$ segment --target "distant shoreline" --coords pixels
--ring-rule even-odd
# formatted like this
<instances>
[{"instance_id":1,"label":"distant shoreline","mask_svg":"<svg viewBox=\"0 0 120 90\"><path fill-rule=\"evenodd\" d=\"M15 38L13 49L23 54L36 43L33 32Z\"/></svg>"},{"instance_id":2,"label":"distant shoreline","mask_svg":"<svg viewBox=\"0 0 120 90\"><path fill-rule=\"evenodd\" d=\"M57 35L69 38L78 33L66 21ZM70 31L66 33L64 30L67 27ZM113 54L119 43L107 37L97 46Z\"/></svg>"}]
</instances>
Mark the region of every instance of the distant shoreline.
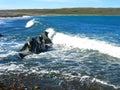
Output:
<instances>
[{"instance_id":1,"label":"distant shoreline","mask_svg":"<svg viewBox=\"0 0 120 90\"><path fill-rule=\"evenodd\" d=\"M0 17L15 17L30 16L39 16L43 15L50 16L120 16L120 8L65 8L61 9L26 9L10 10L0 10Z\"/></svg>"},{"instance_id":2,"label":"distant shoreline","mask_svg":"<svg viewBox=\"0 0 120 90\"><path fill-rule=\"evenodd\" d=\"M18 17L31 16L29 17L34 16L120 16L120 15L101 15L89 14L90 15L84 14L63 14L65 15L61 14L56 14L58 15L54 14L44 15L26 15L22 14L24 15L10 15L0 16L0 18L11 18Z\"/></svg>"}]
</instances>

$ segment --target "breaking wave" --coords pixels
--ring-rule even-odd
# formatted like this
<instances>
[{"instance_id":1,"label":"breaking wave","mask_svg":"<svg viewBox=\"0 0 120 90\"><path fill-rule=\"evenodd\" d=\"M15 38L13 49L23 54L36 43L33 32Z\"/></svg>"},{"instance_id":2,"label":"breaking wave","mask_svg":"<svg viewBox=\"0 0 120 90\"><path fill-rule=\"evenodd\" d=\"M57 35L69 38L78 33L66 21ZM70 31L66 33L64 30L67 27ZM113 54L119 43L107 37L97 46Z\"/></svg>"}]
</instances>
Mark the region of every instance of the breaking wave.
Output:
<instances>
[{"instance_id":1,"label":"breaking wave","mask_svg":"<svg viewBox=\"0 0 120 90\"><path fill-rule=\"evenodd\" d=\"M42 24L40 22L34 19L32 19L28 21L25 26L26 28L30 28L31 27L35 24Z\"/></svg>"},{"instance_id":2,"label":"breaking wave","mask_svg":"<svg viewBox=\"0 0 120 90\"><path fill-rule=\"evenodd\" d=\"M33 20L28 21L25 26L27 28L32 27L34 25L35 21L35 19L31 19Z\"/></svg>"},{"instance_id":3,"label":"breaking wave","mask_svg":"<svg viewBox=\"0 0 120 90\"><path fill-rule=\"evenodd\" d=\"M119 58L120 58L120 47L113 45L104 41L94 40L96 39L83 38L79 36L75 36L62 33L56 32L56 33L53 38L53 42L54 44L58 44L70 47L82 49L92 50L96 50L100 52L100 53L107 54L114 57Z\"/></svg>"}]
</instances>

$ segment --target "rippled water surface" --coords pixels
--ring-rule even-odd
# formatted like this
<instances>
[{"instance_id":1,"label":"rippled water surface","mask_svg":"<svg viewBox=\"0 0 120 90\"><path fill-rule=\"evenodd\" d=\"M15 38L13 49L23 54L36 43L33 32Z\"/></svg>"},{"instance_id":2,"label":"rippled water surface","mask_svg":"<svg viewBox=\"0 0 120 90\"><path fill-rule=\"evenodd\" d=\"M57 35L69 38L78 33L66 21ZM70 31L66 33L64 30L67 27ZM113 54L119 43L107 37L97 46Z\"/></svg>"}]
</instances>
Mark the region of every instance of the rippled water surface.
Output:
<instances>
[{"instance_id":1,"label":"rippled water surface","mask_svg":"<svg viewBox=\"0 0 120 90\"><path fill-rule=\"evenodd\" d=\"M96 82L96 89L99 85L100 86L105 90L106 90L106 87L112 90L116 89L120 89L120 16L34 16L30 17L26 17L4 18L0 18L0 34L3 34L4 36L0 38L0 75L19 74L29 75L34 73L40 77L54 77L55 79L51 78L53 82L57 81L56 79L62 78L66 80L78 80L78 82L83 83L88 83L92 85ZM19 59L16 55L16 54L29 39L33 37L38 36L47 29L49 29L49 28L55 31L57 33L52 37L53 46L49 51L43 52L39 54L32 54L27 56L23 59ZM72 83L67 82L68 86ZM61 80L58 80L59 84L60 84ZM76 90L80 90L77 87ZM99 87L98 90L102 90ZM105 87L102 86L104 85Z\"/></svg>"}]
</instances>

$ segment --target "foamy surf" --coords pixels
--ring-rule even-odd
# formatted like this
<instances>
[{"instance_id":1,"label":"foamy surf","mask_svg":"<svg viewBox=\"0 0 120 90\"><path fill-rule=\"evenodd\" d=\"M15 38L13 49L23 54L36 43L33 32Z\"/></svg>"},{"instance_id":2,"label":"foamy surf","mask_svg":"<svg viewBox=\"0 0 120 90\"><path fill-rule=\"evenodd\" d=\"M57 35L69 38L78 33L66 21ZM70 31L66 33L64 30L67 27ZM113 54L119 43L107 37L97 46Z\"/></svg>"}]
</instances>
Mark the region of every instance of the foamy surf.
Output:
<instances>
[{"instance_id":1,"label":"foamy surf","mask_svg":"<svg viewBox=\"0 0 120 90\"><path fill-rule=\"evenodd\" d=\"M28 21L25 26L27 28L29 28L36 24L40 24L40 25L42 24L38 21L34 19L32 19Z\"/></svg>"},{"instance_id":2,"label":"foamy surf","mask_svg":"<svg viewBox=\"0 0 120 90\"><path fill-rule=\"evenodd\" d=\"M120 58L120 47L113 45L104 41L101 41L93 39L86 38L82 38L78 36L67 35L67 34L56 32L53 38L52 39L53 43L55 44L64 45L69 47L82 49L95 50L99 51L101 53L109 55L113 57ZM52 33L54 32L50 29L46 30L50 32L52 31Z\"/></svg>"},{"instance_id":3,"label":"foamy surf","mask_svg":"<svg viewBox=\"0 0 120 90\"><path fill-rule=\"evenodd\" d=\"M82 76L80 80L82 82L86 82L87 84L89 80L90 82L88 83L98 83L99 84L100 83L102 85L110 86L114 88L115 89L116 89L120 88L119 86L116 86L112 84L110 84L105 81L100 80L96 78L92 78L89 76L85 76L87 75L83 76Z\"/></svg>"},{"instance_id":4,"label":"foamy surf","mask_svg":"<svg viewBox=\"0 0 120 90\"><path fill-rule=\"evenodd\" d=\"M33 20L28 21L25 26L27 28L29 28L33 26L35 22L35 19L31 19Z\"/></svg>"},{"instance_id":5,"label":"foamy surf","mask_svg":"<svg viewBox=\"0 0 120 90\"><path fill-rule=\"evenodd\" d=\"M12 19L13 20L20 19L24 19L31 18L33 16L28 16L24 15L24 16L12 17L0 17L0 19L8 20Z\"/></svg>"},{"instance_id":6,"label":"foamy surf","mask_svg":"<svg viewBox=\"0 0 120 90\"><path fill-rule=\"evenodd\" d=\"M24 15L24 16L21 17L23 18L30 18L32 16L28 16Z\"/></svg>"},{"instance_id":7,"label":"foamy surf","mask_svg":"<svg viewBox=\"0 0 120 90\"><path fill-rule=\"evenodd\" d=\"M0 25L5 24L5 22L1 20L0 21Z\"/></svg>"},{"instance_id":8,"label":"foamy surf","mask_svg":"<svg viewBox=\"0 0 120 90\"><path fill-rule=\"evenodd\" d=\"M2 72L6 71L7 75L9 71L10 72L15 72L16 70L16 73L22 73L20 72L24 73L28 73L25 75L32 74L33 73L38 75L38 74L43 77L43 76L48 75L54 75L52 74L57 75L61 75L61 77L64 77L67 81L67 79L72 80L76 78L76 80L77 80L82 84L80 85L84 84L83 85L85 84L92 85L101 85L113 87L115 89L119 89L120 87L118 86L116 86L112 84L108 83L105 81L99 80L101 79L94 78L90 76L85 75L81 76L80 72L78 75L71 75L71 73L64 72L63 70L62 74L60 71L56 70L52 70L42 69L38 67L34 67L28 68L26 67L22 64L17 65L13 63L10 64L1 64L0 67L0 71ZM3 73L0 73L1 76ZM41 64L40 66L42 66Z\"/></svg>"},{"instance_id":9,"label":"foamy surf","mask_svg":"<svg viewBox=\"0 0 120 90\"><path fill-rule=\"evenodd\" d=\"M19 48L23 46L23 43L18 43L13 41L11 42L6 43L8 42L1 42L0 45L0 58L2 58L12 55L14 55L18 52L15 50L19 50ZM6 48L5 49L5 47L6 47Z\"/></svg>"}]
</instances>

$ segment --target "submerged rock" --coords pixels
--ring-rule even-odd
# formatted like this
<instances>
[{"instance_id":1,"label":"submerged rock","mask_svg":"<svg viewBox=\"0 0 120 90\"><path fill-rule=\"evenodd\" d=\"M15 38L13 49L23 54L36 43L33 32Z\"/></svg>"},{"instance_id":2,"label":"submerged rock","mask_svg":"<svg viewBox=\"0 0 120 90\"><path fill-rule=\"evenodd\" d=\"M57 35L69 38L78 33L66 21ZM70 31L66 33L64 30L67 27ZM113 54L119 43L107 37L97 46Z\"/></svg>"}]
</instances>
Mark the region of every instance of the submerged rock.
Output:
<instances>
[{"instance_id":1,"label":"submerged rock","mask_svg":"<svg viewBox=\"0 0 120 90\"><path fill-rule=\"evenodd\" d=\"M3 37L2 33L1 35L0 33L0 37Z\"/></svg>"},{"instance_id":2,"label":"submerged rock","mask_svg":"<svg viewBox=\"0 0 120 90\"><path fill-rule=\"evenodd\" d=\"M40 87L38 86L34 86L34 90L40 90Z\"/></svg>"},{"instance_id":3,"label":"submerged rock","mask_svg":"<svg viewBox=\"0 0 120 90\"><path fill-rule=\"evenodd\" d=\"M120 90L120 88L117 89L112 87L112 86L105 85L100 83L85 81L86 82L81 82L80 78L75 78L69 79L71 78L65 78L65 76L61 77L53 76L55 77L41 77L40 75L32 73L33 74L14 74L4 75L0 75L0 90Z\"/></svg>"}]
</instances>

